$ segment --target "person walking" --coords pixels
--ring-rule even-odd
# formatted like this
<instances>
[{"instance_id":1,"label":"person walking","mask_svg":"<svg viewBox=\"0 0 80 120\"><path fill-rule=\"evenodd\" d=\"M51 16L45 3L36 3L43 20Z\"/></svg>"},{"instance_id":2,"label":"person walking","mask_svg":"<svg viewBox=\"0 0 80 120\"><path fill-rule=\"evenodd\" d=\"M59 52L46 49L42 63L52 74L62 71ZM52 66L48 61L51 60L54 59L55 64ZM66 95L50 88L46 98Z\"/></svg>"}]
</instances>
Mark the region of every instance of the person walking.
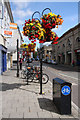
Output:
<instances>
[{"instance_id":1,"label":"person walking","mask_svg":"<svg viewBox=\"0 0 80 120\"><path fill-rule=\"evenodd\" d=\"M75 63L74 59L73 61L72 59L72 65L74 68Z\"/></svg>"},{"instance_id":2,"label":"person walking","mask_svg":"<svg viewBox=\"0 0 80 120\"><path fill-rule=\"evenodd\" d=\"M20 61L20 70L22 70L22 60L21 57L19 63Z\"/></svg>"}]
</instances>

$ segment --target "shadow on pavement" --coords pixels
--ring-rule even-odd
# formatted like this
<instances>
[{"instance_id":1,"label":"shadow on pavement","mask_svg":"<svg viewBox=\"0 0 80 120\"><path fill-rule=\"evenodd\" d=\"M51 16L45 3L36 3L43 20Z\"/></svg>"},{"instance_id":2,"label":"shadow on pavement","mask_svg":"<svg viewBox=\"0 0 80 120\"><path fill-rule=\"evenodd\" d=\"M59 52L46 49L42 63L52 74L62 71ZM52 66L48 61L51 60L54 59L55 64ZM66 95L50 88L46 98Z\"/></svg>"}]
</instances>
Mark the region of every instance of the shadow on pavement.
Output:
<instances>
[{"instance_id":1,"label":"shadow on pavement","mask_svg":"<svg viewBox=\"0 0 80 120\"><path fill-rule=\"evenodd\" d=\"M34 91L28 90L21 88L18 89L24 90L28 92L35 93L35 94L39 94L39 93Z\"/></svg>"},{"instance_id":2,"label":"shadow on pavement","mask_svg":"<svg viewBox=\"0 0 80 120\"><path fill-rule=\"evenodd\" d=\"M0 82L0 86L2 86L2 90L1 88L0 91L4 91L11 90L18 88L22 86L25 86L26 84L15 83L11 84L3 83L1 84Z\"/></svg>"},{"instance_id":3,"label":"shadow on pavement","mask_svg":"<svg viewBox=\"0 0 80 120\"><path fill-rule=\"evenodd\" d=\"M58 65L60 64L56 65L51 64L43 63L44 67L46 65L47 66L58 70L65 71L71 71L78 72L79 70L79 68L80 66L76 66L74 67L67 65Z\"/></svg>"},{"instance_id":4,"label":"shadow on pavement","mask_svg":"<svg viewBox=\"0 0 80 120\"><path fill-rule=\"evenodd\" d=\"M38 98L38 100L40 108L45 110L59 114L60 114L52 100L45 98Z\"/></svg>"}]
</instances>

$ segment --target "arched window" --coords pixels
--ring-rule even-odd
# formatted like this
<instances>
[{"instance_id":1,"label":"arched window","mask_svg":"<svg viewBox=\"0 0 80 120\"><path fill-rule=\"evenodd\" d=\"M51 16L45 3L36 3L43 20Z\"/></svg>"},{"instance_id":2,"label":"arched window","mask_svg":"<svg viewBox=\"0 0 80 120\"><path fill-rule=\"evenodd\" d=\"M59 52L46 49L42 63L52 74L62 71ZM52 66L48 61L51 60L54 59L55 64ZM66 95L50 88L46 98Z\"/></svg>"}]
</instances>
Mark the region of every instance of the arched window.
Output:
<instances>
[{"instance_id":1,"label":"arched window","mask_svg":"<svg viewBox=\"0 0 80 120\"><path fill-rule=\"evenodd\" d=\"M71 46L71 42L68 38L67 45L70 46Z\"/></svg>"},{"instance_id":2,"label":"arched window","mask_svg":"<svg viewBox=\"0 0 80 120\"><path fill-rule=\"evenodd\" d=\"M63 47L65 47L65 44L63 44Z\"/></svg>"},{"instance_id":3,"label":"arched window","mask_svg":"<svg viewBox=\"0 0 80 120\"><path fill-rule=\"evenodd\" d=\"M80 42L80 37L77 37L76 40L78 42Z\"/></svg>"}]
</instances>

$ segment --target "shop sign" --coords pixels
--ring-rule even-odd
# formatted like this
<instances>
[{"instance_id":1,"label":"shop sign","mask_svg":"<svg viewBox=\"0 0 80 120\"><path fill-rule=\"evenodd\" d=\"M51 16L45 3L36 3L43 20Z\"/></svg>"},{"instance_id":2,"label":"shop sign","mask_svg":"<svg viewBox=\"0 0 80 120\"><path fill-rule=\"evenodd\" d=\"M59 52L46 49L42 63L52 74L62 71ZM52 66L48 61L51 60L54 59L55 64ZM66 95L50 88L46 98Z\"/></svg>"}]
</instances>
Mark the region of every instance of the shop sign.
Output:
<instances>
[{"instance_id":1,"label":"shop sign","mask_svg":"<svg viewBox=\"0 0 80 120\"><path fill-rule=\"evenodd\" d=\"M77 50L77 52L80 52L80 50Z\"/></svg>"},{"instance_id":2,"label":"shop sign","mask_svg":"<svg viewBox=\"0 0 80 120\"><path fill-rule=\"evenodd\" d=\"M80 52L80 48L79 50L75 50L76 54L78 52Z\"/></svg>"},{"instance_id":3,"label":"shop sign","mask_svg":"<svg viewBox=\"0 0 80 120\"><path fill-rule=\"evenodd\" d=\"M73 52L71 52L71 51L67 53L69 54Z\"/></svg>"},{"instance_id":4,"label":"shop sign","mask_svg":"<svg viewBox=\"0 0 80 120\"><path fill-rule=\"evenodd\" d=\"M17 29L17 24L15 23L10 23L10 29Z\"/></svg>"},{"instance_id":5,"label":"shop sign","mask_svg":"<svg viewBox=\"0 0 80 120\"><path fill-rule=\"evenodd\" d=\"M7 37L12 37L12 31L6 30L4 30L4 36Z\"/></svg>"}]
</instances>

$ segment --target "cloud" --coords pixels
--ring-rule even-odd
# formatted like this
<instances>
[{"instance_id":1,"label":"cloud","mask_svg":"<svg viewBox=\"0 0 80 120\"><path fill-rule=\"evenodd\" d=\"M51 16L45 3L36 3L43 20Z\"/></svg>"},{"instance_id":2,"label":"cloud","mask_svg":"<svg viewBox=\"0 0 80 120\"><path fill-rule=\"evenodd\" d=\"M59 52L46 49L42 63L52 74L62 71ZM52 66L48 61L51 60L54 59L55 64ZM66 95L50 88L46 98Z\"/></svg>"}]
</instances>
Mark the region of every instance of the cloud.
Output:
<instances>
[{"instance_id":1,"label":"cloud","mask_svg":"<svg viewBox=\"0 0 80 120\"><path fill-rule=\"evenodd\" d=\"M25 2L13 2L13 5L18 9L22 9L26 8L29 4L28 2L24 3ZM21 1L22 1L23 0L21 0Z\"/></svg>"},{"instance_id":2,"label":"cloud","mask_svg":"<svg viewBox=\"0 0 80 120\"><path fill-rule=\"evenodd\" d=\"M25 10L17 9L16 9L12 11L13 15L18 18L23 19L23 18L28 16L32 16L33 13L34 12L29 9L25 12Z\"/></svg>"},{"instance_id":3,"label":"cloud","mask_svg":"<svg viewBox=\"0 0 80 120\"><path fill-rule=\"evenodd\" d=\"M76 16L76 14L72 16L68 16L64 17L63 21L64 19L64 23L66 21L73 21L71 22L78 20L78 13Z\"/></svg>"},{"instance_id":4,"label":"cloud","mask_svg":"<svg viewBox=\"0 0 80 120\"><path fill-rule=\"evenodd\" d=\"M21 26L23 25L24 21L22 20L16 20L16 23Z\"/></svg>"},{"instance_id":5,"label":"cloud","mask_svg":"<svg viewBox=\"0 0 80 120\"><path fill-rule=\"evenodd\" d=\"M42 46L46 45L47 46L51 44L51 42L47 42L42 44L44 45Z\"/></svg>"}]
</instances>

